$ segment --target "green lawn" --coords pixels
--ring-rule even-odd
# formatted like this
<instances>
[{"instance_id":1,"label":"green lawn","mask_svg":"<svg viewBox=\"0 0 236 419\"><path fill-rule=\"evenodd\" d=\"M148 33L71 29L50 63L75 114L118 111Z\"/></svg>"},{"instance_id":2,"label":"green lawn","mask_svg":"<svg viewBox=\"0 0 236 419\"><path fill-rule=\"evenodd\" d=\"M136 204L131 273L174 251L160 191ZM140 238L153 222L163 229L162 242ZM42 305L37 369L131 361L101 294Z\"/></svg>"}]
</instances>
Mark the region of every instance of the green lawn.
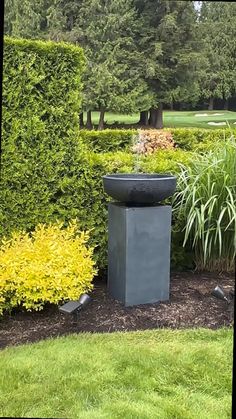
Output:
<instances>
[{"instance_id":1,"label":"green lawn","mask_svg":"<svg viewBox=\"0 0 236 419\"><path fill-rule=\"evenodd\" d=\"M232 330L224 329L213 331L202 329L178 331L167 330L106 334L82 334L44 341L34 344L5 349L0 354L0 416L23 417L99 419L136 419L168 418L191 419L222 419L231 417Z\"/></svg>"},{"instance_id":2,"label":"green lawn","mask_svg":"<svg viewBox=\"0 0 236 419\"><path fill-rule=\"evenodd\" d=\"M181 111L164 111L164 123L165 127L195 127L211 129L228 127L226 125L208 125L208 122L228 122L231 126L236 128L236 124L233 123L236 122L236 112L226 111L194 111L189 112ZM106 123L111 124L118 122L122 124L136 124L139 119L139 114L126 115L111 113L105 113L105 119ZM98 125L99 116L99 112L93 112L92 115L93 123ZM200 116L204 114L208 114L208 116ZM221 115L213 115L215 114L223 114Z\"/></svg>"}]
</instances>

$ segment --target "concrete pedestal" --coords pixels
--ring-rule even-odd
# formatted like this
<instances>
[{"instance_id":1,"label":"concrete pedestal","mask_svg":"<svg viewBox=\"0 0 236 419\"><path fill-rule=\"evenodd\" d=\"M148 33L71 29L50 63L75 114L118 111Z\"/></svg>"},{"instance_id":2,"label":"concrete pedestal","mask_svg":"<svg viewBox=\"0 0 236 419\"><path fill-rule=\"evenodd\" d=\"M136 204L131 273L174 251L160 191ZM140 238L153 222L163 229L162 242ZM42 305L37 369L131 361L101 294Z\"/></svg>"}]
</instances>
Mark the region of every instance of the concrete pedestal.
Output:
<instances>
[{"instance_id":1,"label":"concrete pedestal","mask_svg":"<svg viewBox=\"0 0 236 419\"><path fill-rule=\"evenodd\" d=\"M169 299L170 265L171 214L171 206L163 205L159 205L147 207L128 207L123 204L117 203L110 203L108 207L108 288L110 294L116 299L122 302L125 306L129 306L148 303L152 303Z\"/></svg>"}]
</instances>

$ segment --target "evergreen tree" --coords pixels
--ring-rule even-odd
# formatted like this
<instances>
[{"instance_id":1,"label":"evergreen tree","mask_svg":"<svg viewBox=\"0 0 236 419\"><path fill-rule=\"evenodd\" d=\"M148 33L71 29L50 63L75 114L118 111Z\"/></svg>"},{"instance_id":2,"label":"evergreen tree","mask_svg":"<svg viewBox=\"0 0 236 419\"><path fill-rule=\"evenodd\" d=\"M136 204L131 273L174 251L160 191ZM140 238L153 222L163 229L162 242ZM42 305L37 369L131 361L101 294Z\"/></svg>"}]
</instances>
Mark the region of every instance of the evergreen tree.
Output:
<instances>
[{"instance_id":1,"label":"evergreen tree","mask_svg":"<svg viewBox=\"0 0 236 419\"><path fill-rule=\"evenodd\" d=\"M90 111L95 109L100 111L100 115L99 128L102 129L104 124L104 114L106 110L129 113L144 109L150 105L150 94L145 81L142 76L142 53L138 51L136 42L139 29L137 22L137 16L131 0L84 0L80 12L78 19L75 25L79 43L84 47L87 60L87 69L84 78L84 108L89 112L88 116L90 117ZM87 124L90 125L90 119Z\"/></svg>"},{"instance_id":2,"label":"evergreen tree","mask_svg":"<svg viewBox=\"0 0 236 419\"><path fill-rule=\"evenodd\" d=\"M228 106L228 99L235 94L236 90L236 4L231 2L209 2L203 1L200 16L200 29L204 45L204 52L207 62L207 64L202 72L200 79L202 94L203 97L209 100L209 110L212 110L214 105L214 99L219 98L225 100L225 110Z\"/></svg>"},{"instance_id":3,"label":"evergreen tree","mask_svg":"<svg viewBox=\"0 0 236 419\"><path fill-rule=\"evenodd\" d=\"M73 43L78 43L79 34L77 28L77 24L80 13L81 5L82 7L83 0L73 0L69 1L65 0L53 0L50 5L47 11L48 37L52 40L61 40Z\"/></svg>"},{"instance_id":4,"label":"evergreen tree","mask_svg":"<svg viewBox=\"0 0 236 419\"><path fill-rule=\"evenodd\" d=\"M46 12L48 5L48 1L44 0L5 0L4 5L5 9L4 18L4 33L11 36L18 38L28 38L35 39L44 37L44 33L46 29L47 23L46 16Z\"/></svg>"},{"instance_id":5,"label":"evergreen tree","mask_svg":"<svg viewBox=\"0 0 236 419\"><path fill-rule=\"evenodd\" d=\"M163 128L163 104L170 104L174 101L184 101L188 100L194 102L198 99L199 89L197 78L198 72L200 68L201 57L199 41L197 31L197 13L194 7L194 2L159 0L147 0L143 2L140 0L136 0L136 6L139 12L140 32L140 49L145 52L145 59L143 63L144 72L144 76L153 94L153 100L149 120L150 125L159 128Z\"/></svg>"}]
</instances>

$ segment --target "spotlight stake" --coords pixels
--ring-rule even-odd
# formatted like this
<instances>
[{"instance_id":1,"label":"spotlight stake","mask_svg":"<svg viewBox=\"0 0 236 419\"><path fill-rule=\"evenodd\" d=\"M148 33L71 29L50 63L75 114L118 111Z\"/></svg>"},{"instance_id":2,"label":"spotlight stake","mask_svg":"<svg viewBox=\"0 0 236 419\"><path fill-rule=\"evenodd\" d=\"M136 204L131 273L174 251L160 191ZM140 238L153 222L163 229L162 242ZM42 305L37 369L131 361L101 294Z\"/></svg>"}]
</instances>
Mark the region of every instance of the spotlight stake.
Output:
<instances>
[{"instance_id":1,"label":"spotlight stake","mask_svg":"<svg viewBox=\"0 0 236 419\"><path fill-rule=\"evenodd\" d=\"M212 292L212 295L216 297L217 298L227 301L228 305L230 301L229 300L226 296L223 290L218 286L216 286Z\"/></svg>"},{"instance_id":2,"label":"spotlight stake","mask_svg":"<svg viewBox=\"0 0 236 419\"><path fill-rule=\"evenodd\" d=\"M76 318L78 318L78 314L80 310L86 306L91 300L91 298L88 294L84 293L85 294L82 294L78 300L72 300L66 303L59 307L59 311L63 313L64 314L76 314Z\"/></svg>"}]
</instances>

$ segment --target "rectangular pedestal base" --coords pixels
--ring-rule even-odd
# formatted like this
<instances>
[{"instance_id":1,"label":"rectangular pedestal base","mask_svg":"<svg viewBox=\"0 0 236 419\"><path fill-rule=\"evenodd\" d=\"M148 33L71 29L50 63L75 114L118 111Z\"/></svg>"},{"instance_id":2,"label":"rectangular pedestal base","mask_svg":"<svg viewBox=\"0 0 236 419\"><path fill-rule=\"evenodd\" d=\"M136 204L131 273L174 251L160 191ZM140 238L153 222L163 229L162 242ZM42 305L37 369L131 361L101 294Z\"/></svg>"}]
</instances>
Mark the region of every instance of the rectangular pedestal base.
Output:
<instances>
[{"instance_id":1,"label":"rectangular pedestal base","mask_svg":"<svg viewBox=\"0 0 236 419\"><path fill-rule=\"evenodd\" d=\"M109 220L108 225L108 289L110 294L116 299L129 306L148 303L152 303L169 299L170 255L171 219L171 207L166 205L161 205L146 207L128 207L122 204L116 203L110 203L108 209Z\"/></svg>"}]
</instances>

